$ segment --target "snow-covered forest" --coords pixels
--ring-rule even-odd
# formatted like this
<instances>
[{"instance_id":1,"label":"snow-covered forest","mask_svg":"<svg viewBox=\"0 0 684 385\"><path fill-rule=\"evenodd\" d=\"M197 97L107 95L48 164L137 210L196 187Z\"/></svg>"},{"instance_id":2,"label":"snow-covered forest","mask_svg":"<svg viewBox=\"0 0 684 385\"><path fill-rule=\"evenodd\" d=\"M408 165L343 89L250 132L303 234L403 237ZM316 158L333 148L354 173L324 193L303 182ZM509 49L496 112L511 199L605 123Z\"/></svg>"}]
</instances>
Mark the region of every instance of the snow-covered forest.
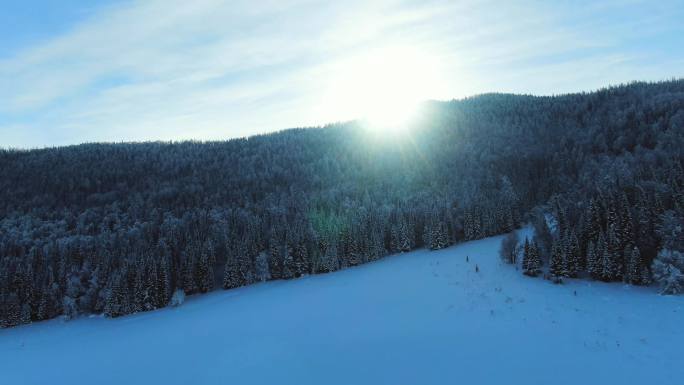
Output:
<instances>
[{"instance_id":1,"label":"snow-covered forest","mask_svg":"<svg viewBox=\"0 0 684 385\"><path fill-rule=\"evenodd\" d=\"M684 213L684 79L658 83L636 83L587 93L548 97L489 94L456 101L430 103L419 121L403 136L386 140L369 134L362 124L353 122L218 142L88 144L58 148L0 151L0 325L7 327L55 317L102 313L111 317L165 307L175 293L192 294L333 271L379 259L387 254L420 248L439 249L455 243L509 232L526 222L535 225L534 239L510 239L501 247L504 260L522 265L521 274L542 275L560 283L565 276L639 285L658 284L664 294L683 291Z\"/></svg>"},{"instance_id":2,"label":"snow-covered forest","mask_svg":"<svg viewBox=\"0 0 684 385\"><path fill-rule=\"evenodd\" d=\"M526 279L496 257L502 236L466 242L437 251L418 250L391 256L384 259L331 274L311 275L300 279L272 281L188 298L184 305L112 319L99 316L83 317L67 322L57 319L0 331L1 380L3 384L42 385L49 384L150 385L296 384L300 385L399 384L441 385L446 384L477 384L574 385L579 384L680 385L684 372L680 354L684 339L684 298L654 295L652 288L567 278L562 286L540 279ZM520 231L520 240L530 235L529 227Z\"/></svg>"}]
</instances>

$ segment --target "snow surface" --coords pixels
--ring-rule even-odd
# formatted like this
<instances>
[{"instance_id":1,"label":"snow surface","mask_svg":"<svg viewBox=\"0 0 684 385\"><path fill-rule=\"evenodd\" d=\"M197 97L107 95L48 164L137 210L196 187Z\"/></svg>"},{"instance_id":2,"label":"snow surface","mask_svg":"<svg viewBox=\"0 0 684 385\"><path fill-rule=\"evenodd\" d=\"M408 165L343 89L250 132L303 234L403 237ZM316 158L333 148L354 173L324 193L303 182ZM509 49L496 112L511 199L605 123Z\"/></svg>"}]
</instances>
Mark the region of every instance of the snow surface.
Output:
<instances>
[{"instance_id":1,"label":"snow surface","mask_svg":"<svg viewBox=\"0 0 684 385\"><path fill-rule=\"evenodd\" d=\"M498 250L502 237L494 237L432 252L418 251L389 257L377 262L331 274L261 284L189 298L183 306L114 319L87 317L68 322L56 320L0 331L0 384L368 384L660 384L684 384L684 297L658 296L655 289L584 281L555 285L541 279L526 278L511 266L500 264Z\"/></svg>"}]
</instances>

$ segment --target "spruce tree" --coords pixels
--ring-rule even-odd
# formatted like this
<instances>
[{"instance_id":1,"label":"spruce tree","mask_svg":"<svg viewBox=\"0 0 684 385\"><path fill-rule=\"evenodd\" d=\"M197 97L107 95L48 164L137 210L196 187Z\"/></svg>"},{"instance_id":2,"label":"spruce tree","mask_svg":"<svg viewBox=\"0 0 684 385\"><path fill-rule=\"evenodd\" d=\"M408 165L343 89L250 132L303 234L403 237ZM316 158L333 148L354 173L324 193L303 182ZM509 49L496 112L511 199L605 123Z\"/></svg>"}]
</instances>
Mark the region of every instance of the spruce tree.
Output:
<instances>
[{"instance_id":1,"label":"spruce tree","mask_svg":"<svg viewBox=\"0 0 684 385\"><path fill-rule=\"evenodd\" d=\"M530 248L530 243L528 238L526 236L525 241L523 247L523 254L522 267L524 274L527 274L529 264L531 259Z\"/></svg>"},{"instance_id":2,"label":"spruce tree","mask_svg":"<svg viewBox=\"0 0 684 385\"><path fill-rule=\"evenodd\" d=\"M635 240L635 233L633 221L628 200L626 194L623 193L621 196L620 207L620 230L621 232L620 237L622 244L623 248L632 245L633 247Z\"/></svg>"},{"instance_id":3,"label":"spruce tree","mask_svg":"<svg viewBox=\"0 0 684 385\"><path fill-rule=\"evenodd\" d=\"M254 248L250 246L252 242L247 241L245 242L239 242L236 251L236 259L239 267L241 280L241 286L251 284L257 280L256 268L257 254L254 254Z\"/></svg>"},{"instance_id":4,"label":"spruce tree","mask_svg":"<svg viewBox=\"0 0 684 385\"><path fill-rule=\"evenodd\" d=\"M321 271L324 272L332 272L338 270L339 266L339 262L337 252L337 245L336 241L331 241L325 249L325 253L324 253L322 262Z\"/></svg>"},{"instance_id":5,"label":"spruce tree","mask_svg":"<svg viewBox=\"0 0 684 385\"><path fill-rule=\"evenodd\" d=\"M432 249L432 227L430 226L426 223L424 226L423 231L423 242L426 248ZM467 237L466 235L466 239L470 239Z\"/></svg>"},{"instance_id":6,"label":"spruce tree","mask_svg":"<svg viewBox=\"0 0 684 385\"><path fill-rule=\"evenodd\" d=\"M401 242L400 237L400 231L397 224L392 224L390 230L390 251L393 253L397 253L401 251L401 247L400 246Z\"/></svg>"},{"instance_id":7,"label":"spruce tree","mask_svg":"<svg viewBox=\"0 0 684 385\"><path fill-rule=\"evenodd\" d=\"M213 247L210 242L207 241L202 248L195 273L196 278L195 278L198 288L201 293L205 293L210 291L213 289L214 277L214 273L212 261Z\"/></svg>"},{"instance_id":8,"label":"spruce tree","mask_svg":"<svg viewBox=\"0 0 684 385\"><path fill-rule=\"evenodd\" d=\"M632 284L638 285L642 284L643 269L645 264L641 257L639 249L635 246L631 247L628 246L625 250L625 256L628 256L627 261L627 266L625 270L625 282Z\"/></svg>"},{"instance_id":9,"label":"spruce tree","mask_svg":"<svg viewBox=\"0 0 684 385\"><path fill-rule=\"evenodd\" d=\"M602 279L605 281L609 281L620 280L622 277L622 256L623 250L619 249L620 241L617 234L616 226L610 226L608 232L606 246L603 256L602 270Z\"/></svg>"},{"instance_id":10,"label":"spruce tree","mask_svg":"<svg viewBox=\"0 0 684 385\"><path fill-rule=\"evenodd\" d=\"M528 239L526 239L523 258L523 273L530 276L537 276L541 271L541 261L538 247L535 241L529 244Z\"/></svg>"},{"instance_id":11,"label":"spruce tree","mask_svg":"<svg viewBox=\"0 0 684 385\"><path fill-rule=\"evenodd\" d=\"M147 288L145 287L144 270L142 262L138 261L135 265L134 263L135 276L133 288L133 312L139 312L144 310L144 302L146 295Z\"/></svg>"},{"instance_id":12,"label":"spruce tree","mask_svg":"<svg viewBox=\"0 0 684 385\"><path fill-rule=\"evenodd\" d=\"M574 232L571 231L566 234L564 245L565 249L566 272L566 276L571 277L576 277L580 269L581 264L580 262L580 258L579 241Z\"/></svg>"},{"instance_id":13,"label":"spruce tree","mask_svg":"<svg viewBox=\"0 0 684 385\"><path fill-rule=\"evenodd\" d=\"M282 250L281 246L276 238L272 238L269 242L268 265L269 270L271 279L276 280L282 278Z\"/></svg>"},{"instance_id":14,"label":"spruce tree","mask_svg":"<svg viewBox=\"0 0 684 385\"><path fill-rule=\"evenodd\" d=\"M536 275L540 273L543 264L542 263L539 246L537 242L533 240L530 247L531 256L532 256L529 264L528 269Z\"/></svg>"},{"instance_id":15,"label":"spruce tree","mask_svg":"<svg viewBox=\"0 0 684 385\"><path fill-rule=\"evenodd\" d=\"M146 283L147 289L143 305L146 310L151 310L157 308L157 304L159 295L159 274L157 269L157 265L155 261L150 258L146 263L148 267L146 276L147 280Z\"/></svg>"},{"instance_id":16,"label":"spruce tree","mask_svg":"<svg viewBox=\"0 0 684 385\"><path fill-rule=\"evenodd\" d=\"M18 297L16 293L11 293L4 298L4 313L3 318L5 322L4 325L6 327L16 326L21 324L22 316L21 305Z\"/></svg>"},{"instance_id":17,"label":"spruce tree","mask_svg":"<svg viewBox=\"0 0 684 385\"><path fill-rule=\"evenodd\" d=\"M281 246L282 274L282 279L291 279L295 277L295 271L294 260L290 246L289 248L289 243L286 243Z\"/></svg>"},{"instance_id":18,"label":"spruce tree","mask_svg":"<svg viewBox=\"0 0 684 385\"><path fill-rule=\"evenodd\" d=\"M407 252L411 250L412 244L408 226L407 222L404 220L402 220L399 230L399 250L403 252Z\"/></svg>"},{"instance_id":19,"label":"spruce tree","mask_svg":"<svg viewBox=\"0 0 684 385\"><path fill-rule=\"evenodd\" d=\"M587 260L586 267L588 272L592 278L596 279L600 279L601 266L594 241L589 241L586 253L587 253Z\"/></svg>"},{"instance_id":20,"label":"spruce tree","mask_svg":"<svg viewBox=\"0 0 684 385\"><path fill-rule=\"evenodd\" d=\"M305 274L309 273L308 253L305 245L303 241L299 241L295 246L294 251L294 269L295 277L299 277Z\"/></svg>"},{"instance_id":21,"label":"spruce tree","mask_svg":"<svg viewBox=\"0 0 684 385\"><path fill-rule=\"evenodd\" d=\"M127 314L130 312L130 307L128 303L127 286L125 282L125 270L122 270L111 277L108 287L108 292L104 310L105 314L112 318Z\"/></svg>"},{"instance_id":22,"label":"spruce tree","mask_svg":"<svg viewBox=\"0 0 684 385\"><path fill-rule=\"evenodd\" d=\"M382 241L382 238L378 231L371 231L370 244L370 251L369 260L373 261L378 259L384 256L386 252L384 245Z\"/></svg>"},{"instance_id":23,"label":"spruce tree","mask_svg":"<svg viewBox=\"0 0 684 385\"><path fill-rule=\"evenodd\" d=\"M486 237L485 232L483 228L482 219L482 214L479 209L478 209L476 213L474 214L473 223L473 239L480 239Z\"/></svg>"},{"instance_id":24,"label":"spruce tree","mask_svg":"<svg viewBox=\"0 0 684 385\"><path fill-rule=\"evenodd\" d=\"M565 270L563 256L563 251L559 241L554 241L552 247L551 257L549 263L549 270L550 274L556 277L563 276Z\"/></svg>"},{"instance_id":25,"label":"spruce tree","mask_svg":"<svg viewBox=\"0 0 684 385\"><path fill-rule=\"evenodd\" d=\"M354 232L350 232L350 237L347 251L348 257L347 255L348 262L350 266L355 266L360 264L363 262L362 259L359 241L357 238L357 234L354 230Z\"/></svg>"},{"instance_id":26,"label":"spruce tree","mask_svg":"<svg viewBox=\"0 0 684 385\"><path fill-rule=\"evenodd\" d=\"M22 324L26 324L31 323L31 308L29 303L24 303L21 305L20 318L19 323Z\"/></svg>"},{"instance_id":27,"label":"spruce tree","mask_svg":"<svg viewBox=\"0 0 684 385\"><path fill-rule=\"evenodd\" d=\"M438 228L437 239L438 237L437 248L440 249L444 248L448 246L448 240L447 227L445 222L441 220L439 220L437 228Z\"/></svg>"},{"instance_id":28,"label":"spruce tree","mask_svg":"<svg viewBox=\"0 0 684 385\"><path fill-rule=\"evenodd\" d=\"M589 203L586 224L587 242L593 241L595 245L601 232L601 225L602 219L601 208L596 201L592 198Z\"/></svg>"},{"instance_id":29,"label":"spruce tree","mask_svg":"<svg viewBox=\"0 0 684 385\"><path fill-rule=\"evenodd\" d=\"M473 218L471 210L469 208L465 210L464 217L464 224L463 222L464 229L464 233L465 239L466 241L474 239L475 237L474 233L474 229ZM426 242L426 244L430 245L430 242ZM427 234L427 232L424 232L424 234ZM427 227L426 230L427 231Z\"/></svg>"},{"instance_id":30,"label":"spruce tree","mask_svg":"<svg viewBox=\"0 0 684 385\"><path fill-rule=\"evenodd\" d=\"M157 307L160 308L165 307L168 303L171 297L171 277L169 265L168 260L166 256L161 256L159 264L158 285L159 289L157 299Z\"/></svg>"},{"instance_id":31,"label":"spruce tree","mask_svg":"<svg viewBox=\"0 0 684 385\"><path fill-rule=\"evenodd\" d=\"M561 203L557 196L555 202L556 209L557 229L558 235L562 237L566 232L569 228L569 225L565 208Z\"/></svg>"},{"instance_id":32,"label":"spruce tree","mask_svg":"<svg viewBox=\"0 0 684 385\"><path fill-rule=\"evenodd\" d=\"M244 285L244 280L240 268L239 264L235 255L229 255L226 260L224 267L223 282L223 289L229 289L236 288Z\"/></svg>"},{"instance_id":33,"label":"spruce tree","mask_svg":"<svg viewBox=\"0 0 684 385\"><path fill-rule=\"evenodd\" d=\"M195 293L196 289L195 276L195 265L194 254L185 252L185 257L182 262L182 274L183 290L187 295Z\"/></svg>"}]
</instances>

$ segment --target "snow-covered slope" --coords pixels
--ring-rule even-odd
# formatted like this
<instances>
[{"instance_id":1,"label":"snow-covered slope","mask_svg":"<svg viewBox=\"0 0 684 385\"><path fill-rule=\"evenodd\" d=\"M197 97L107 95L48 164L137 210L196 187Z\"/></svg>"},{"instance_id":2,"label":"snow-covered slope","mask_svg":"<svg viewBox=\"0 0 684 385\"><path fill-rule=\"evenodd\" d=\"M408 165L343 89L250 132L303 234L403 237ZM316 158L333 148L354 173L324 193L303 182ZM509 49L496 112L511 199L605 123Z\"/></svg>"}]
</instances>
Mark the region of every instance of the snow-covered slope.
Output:
<instances>
[{"instance_id":1,"label":"snow-covered slope","mask_svg":"<svg viewBox=\"0 0 684 385\"><path fill-rule=\"evenodd\" d=\"M182 306L115 319L85 318L65 323L58 320L0 331L0 384L420 384L684 384L684 298L659 296L651 289L583 281L554 285L541 279L526 278L510 266L500 264L497 254L501 236L467 243L436 252L416 251L332 274L263 284L191 298Z\"/></svg>"}]
</instances>

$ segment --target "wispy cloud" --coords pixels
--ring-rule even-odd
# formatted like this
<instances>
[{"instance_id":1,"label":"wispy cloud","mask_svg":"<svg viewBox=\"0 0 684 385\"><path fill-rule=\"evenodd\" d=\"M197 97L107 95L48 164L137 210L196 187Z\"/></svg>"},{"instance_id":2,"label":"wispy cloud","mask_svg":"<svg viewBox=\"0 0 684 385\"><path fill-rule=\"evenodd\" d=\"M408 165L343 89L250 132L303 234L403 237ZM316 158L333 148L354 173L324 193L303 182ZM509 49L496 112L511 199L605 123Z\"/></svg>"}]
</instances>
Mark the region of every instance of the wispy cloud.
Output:
<instances>
[{"instance_id":1,"label":"wispy cloud","mask_svg":"<svg viewBox=\"0 0 684 385\"><path fill-rule=\"evenodd\" d=\"M327 83L344 59L357 53L392 45L415 46L430 52L442 62L444 87L430 98L449 98L490 91L530 92L547 94L592 88L633 79L659 79L682 75L683 50L670 50L684 31L679 21L684 14L680 3L663 1L655 5L644 2L588 2L581 8L544 2L418 1L397 0L328 2L305 0L233 1L211 0L152 0L107 6L63 34L24 49L0 62L0 145L22 147L97 141L168 139L211 139L232 137L296 126L323 124L339 117L318 114Z\"/></svg>"}]
</instances>

